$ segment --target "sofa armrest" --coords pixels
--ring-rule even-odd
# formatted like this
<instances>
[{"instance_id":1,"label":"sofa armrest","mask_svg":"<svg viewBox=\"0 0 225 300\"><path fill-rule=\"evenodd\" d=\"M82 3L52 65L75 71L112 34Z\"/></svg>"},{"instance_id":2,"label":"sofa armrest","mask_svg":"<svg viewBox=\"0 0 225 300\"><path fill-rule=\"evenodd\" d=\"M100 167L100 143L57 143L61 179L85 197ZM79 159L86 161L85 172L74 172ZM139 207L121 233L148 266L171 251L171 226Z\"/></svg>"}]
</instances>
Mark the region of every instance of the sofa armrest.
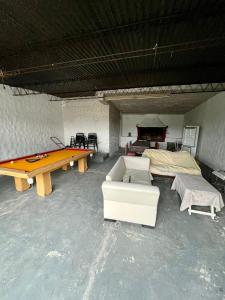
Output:
<instances>
[{"instance_id":1,"label":"sofa armrest","mask_svg":"<svg viewBox=\"0 0 225 300\"><path fill-rule=\"evenodd\" d=\"M105 202L106 201L116 201L127 202L135 204L139 204L148 205L152 202L153 205L157 205L160 194L159 188L155 186L128 183L118 182L112 182L104 181L102 185L102 189Z\"/></svg>"},{"instance_id":2,"label":"sofa armrest","mask_svg":"<svg viewBox=\"0 0 225 300\"><path fill-rule=\"evenodd\" d=\"M126 169L123 157L121 156L114 165L112 169L110 171L106 176L106 181L122 181L123 179L124 174L126 170Z\"/></svg>"}]
</instances>

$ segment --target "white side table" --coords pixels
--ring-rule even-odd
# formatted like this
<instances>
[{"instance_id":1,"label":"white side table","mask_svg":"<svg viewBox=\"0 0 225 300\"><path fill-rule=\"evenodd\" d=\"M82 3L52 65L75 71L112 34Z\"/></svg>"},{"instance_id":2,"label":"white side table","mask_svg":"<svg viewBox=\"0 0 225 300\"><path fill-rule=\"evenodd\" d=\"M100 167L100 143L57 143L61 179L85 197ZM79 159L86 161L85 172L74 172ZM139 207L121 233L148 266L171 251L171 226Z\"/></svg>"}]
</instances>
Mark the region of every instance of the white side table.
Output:
<instances>
[{"instance_id":1,"label":"white side table","mask_svg":"<svg viewBox=\"0 0 225 300\"><path fill-rule=\"evenodd\" d=\"M197 175L181 174L177 174L173 182L171 189L176 190L179 194L181 198L181 202L180 211L188 210L189 215L195 213L203 215L207 215L214 219L216 215L214 209L219 212L224 205L221 193L217 189L211 185L201 176ZM192 209L192 205L199 206L210 206L210 212L201 211L201 210Z\"/></svg>"}]
</instances>

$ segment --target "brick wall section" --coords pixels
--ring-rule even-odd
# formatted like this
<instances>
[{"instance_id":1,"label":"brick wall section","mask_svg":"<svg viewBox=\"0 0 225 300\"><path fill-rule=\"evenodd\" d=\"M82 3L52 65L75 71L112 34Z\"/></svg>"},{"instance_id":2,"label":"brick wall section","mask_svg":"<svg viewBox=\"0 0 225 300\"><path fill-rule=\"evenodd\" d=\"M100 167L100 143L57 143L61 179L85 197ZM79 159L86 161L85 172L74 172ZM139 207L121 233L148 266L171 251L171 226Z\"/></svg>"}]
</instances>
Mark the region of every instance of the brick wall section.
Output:
<instances>
[{"instance_id":1,"label":"brick wall section","mask_svg":"<svg viewBox=\"0 0 225 300\"><path fill-rule=\"evenodd\" d=\"M167 145L165 144L168 142L173 142L180 141L182 140L184 121L184 115L178 115L172 114L168 115L162 114L155 115L157 114L122 114L121 119L121 128L120 145L121 147L125 147L126 143L132 142L136 141L137 137L137 129L136 125L139 124L145 119L151 118L152 116L156 116L167 126L168 126L165 143L159 143L161 148L162 148L166 149ZM128 132L131 132L132 137L128 137Z\"/></svg>"},{"instance_id":2,"label":"brick wall section","mask_svg":"<svg viewBox=\"0 0 225 300\"><path fill-rule=\"evenodd\" d=\"M7 86L0 85L0 106L1 104L0 113L0 160L2 160L13 157L55 149L57 147L50 141L50 136L57 136L64 141L62 113L62 107L61 102L49 102L50 97L46 95L13 96L11 88Z\"/></svg>"},{"instance_id":3,"label":"brick wall section","mask_svg":"<svg viewBox=\"0 0 225 300\"><path fill-rule=\"evenodd\" d=\"M99 152L109 153L109 105L105 105L99 102L99 100L93 99L82 99L72 101L64 102L63 107L64 131L64 133L66 144L69 144L71 136L75 136L77 132L82 132L86 134L86 135L90 132L96 132L98 137Z\"/></svg>"},{"instance_id":4,"label":"brick wall section","mask_svg":"<svg viewBox=\"0 0 225 300\"><path fill-rule=\"evenodd\" d=\"M188 125L200 125L199 139L198 143L197 154L198 159L207 165L214 169L220 169L225 170L225 92L221 92L216 95L194 109L186 114L185 115L185 123Z\"/></svg>"}]
</instances>

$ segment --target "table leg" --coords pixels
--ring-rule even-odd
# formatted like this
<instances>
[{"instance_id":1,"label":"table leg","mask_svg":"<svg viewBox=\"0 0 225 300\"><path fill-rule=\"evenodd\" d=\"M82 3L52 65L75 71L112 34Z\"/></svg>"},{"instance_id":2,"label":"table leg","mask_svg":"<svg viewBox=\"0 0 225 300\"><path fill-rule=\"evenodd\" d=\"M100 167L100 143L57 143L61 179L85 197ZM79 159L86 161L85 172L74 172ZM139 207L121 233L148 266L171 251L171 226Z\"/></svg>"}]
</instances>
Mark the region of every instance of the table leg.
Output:
<instances>
[{"instance_id":1,"label":"table leg","mask_svg":"<svg viewBox=\"0 0 225 300\"><path fill-rule=\"evenodd\" d=\"M191 211L191 206L189 206L188 211L189 215L191 215L192 209Z\"/></svg>"},{"instance_id":2,"label":"table leg","mask_svg":"<svg viewBox=\"0 0 225 300\"><path fill-rule=\"evenodd\" d=\"M84 172L88 169L87 164L87 158L85 157L78 160L78 171L83 173Z\"/></svg>"},{"instance_id":3,"label":"table leg","mask_svg":"<svg viewBox=\"0 0 225 300\"><path fill-rule=\"evenodd\" d=\"M216 215L214 212L214 207L215 206L211 205L211 217L214 221L214 219Z\"/></svg>"},{"instance_id":4,"label":"table leg","mask_svg":"<svg viewBox=\"0 0 225 300\"><path fill-rule=\"evenodd\" d=\"M51 175L50 172L48 172L46 173L40 174L36 176L36 185L37 193L38 195L43 197L50 194L52 191Z\"/></svg>"},{"instance_id":5,"label":"table leg","mask_svg":"<svg viewBox=\"0 0 225 300\"><path fill-rule=\"evenodd\" d=\"M16 190L21 192L25 191L30 188L30 184L26 181L28 180L23 178L14 177Z\"/></svg>"},{"instance_id":6,"label":"table leg","mask_svg":"<svg viewBox=\"0 0 225 300\"><path fill-rule=\"evenodd\" d=\"M68 164L64 165L64 167L63 165L62 170L67 171L70 169L70 165Z\"/></svg>"}]
</instances>

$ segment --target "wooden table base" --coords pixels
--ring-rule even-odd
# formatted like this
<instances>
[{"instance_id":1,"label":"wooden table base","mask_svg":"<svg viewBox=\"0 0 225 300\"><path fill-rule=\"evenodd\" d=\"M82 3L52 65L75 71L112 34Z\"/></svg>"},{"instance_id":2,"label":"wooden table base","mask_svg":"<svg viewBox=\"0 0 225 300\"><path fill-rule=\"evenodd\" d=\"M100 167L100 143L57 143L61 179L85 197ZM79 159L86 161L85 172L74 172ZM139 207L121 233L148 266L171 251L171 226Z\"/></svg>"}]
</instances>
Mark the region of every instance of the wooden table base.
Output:
<instances>
[{"instance_id":1,"label":"wooden table base","mask_svg":"<svg viewBox=\"0 0 225 300\"><path fill-rule=\"evenodd\" d=\"M82 158L78 160L78 171L83 173L84 172L88 169L87 164L87 158L85 157L86 158Z\"/></svg>"},{"instance_id":2,"label":"wooden table base","mask_svg":"<svg viewBox=\"0 0 225 300\"><path fill-rule=\"evenodd\" d=\"M22 192L28 190L30 188L30 184L26 181L28 180L23 178L14 177L16 190L20 192Z\"/></svg>"},{"instance_id":3,"label":"wooden table base","mask_svg":"<svg viewBox=\"0 0 225 300\"><path fill-rule=\"evenodd\" d=\"M46 173L40 174L36 176L36 187L37 193L38 195L43 197L50 194L52 191L51 175L49 171L48 173Z\"/></svg>"}]
</instances>

